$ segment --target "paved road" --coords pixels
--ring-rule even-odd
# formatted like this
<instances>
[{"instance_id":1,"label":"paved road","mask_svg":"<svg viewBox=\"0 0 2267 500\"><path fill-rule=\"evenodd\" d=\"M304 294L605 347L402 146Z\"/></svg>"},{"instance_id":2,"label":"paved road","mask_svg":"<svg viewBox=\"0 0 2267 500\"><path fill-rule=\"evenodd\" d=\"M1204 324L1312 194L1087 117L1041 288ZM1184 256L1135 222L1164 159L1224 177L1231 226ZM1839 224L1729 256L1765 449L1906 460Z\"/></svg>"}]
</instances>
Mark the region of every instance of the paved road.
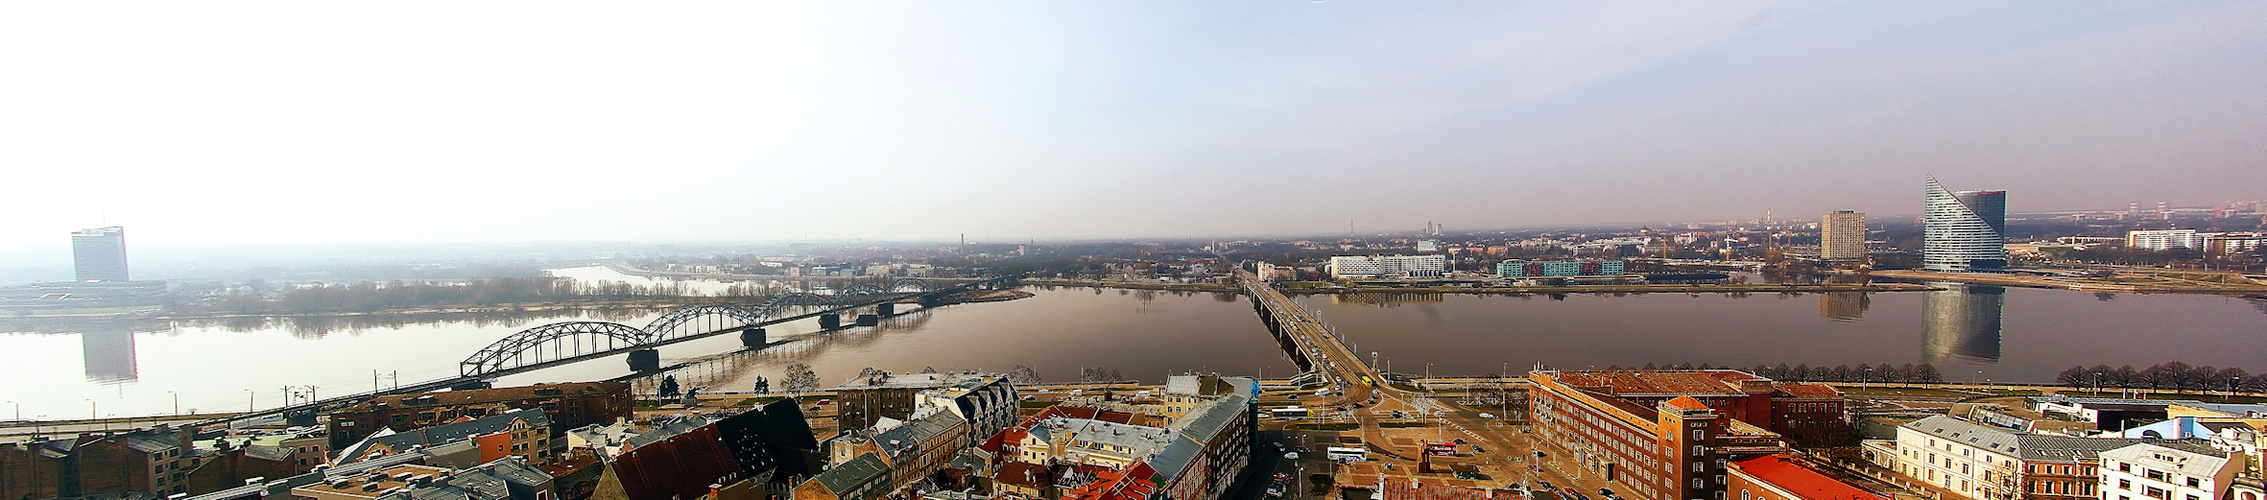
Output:
<instances>
[{"instance_id":1,"label":"paved road","mask_svg":"<svg viewBox=\"0 0 2267 500\"><path fill-rule=\"evenodd\" d=\"M1239 271L1238 278L1249 294L1272 311L1286 334L1314 359L1315 366L1332 379L1334 392L1342 390L1344 395L1325 399L1315 413L1318 420L1359 423L1357 432L1366 443L1391 448L1404 457L1415 459L1419 450L1393 447L1395 433L1407 438L1413 431L1421 441L1438 442L1462 440L1465 445L1459 450L1486 463L1482 471L1490 475L1489 485L1532 484L1542 479L1592 495L1606 483L1595 477L1553 467L1550 459L1531 472L1527 466L1536 463L1525 427L1506 421L1501 409L1472 409L1454 403L1452 398L1437 398L1428 392L1407 390L1384 383L1385 378L1331 334L1322 320L1248 273ZM1254 468L1271 474L1303 465L1308 474L1334 469L1325 459L1323 449L1332 443L1338 431L1272 433L1291 445L1305 444L1311 452L1302 454L1297 463L1256 464ZM1373 454L1369 465L1388 475L1408 475L1418 467L1416 462ZM1429 420L1434 425L1428 429L1390 431L1382 424ZM1288 422L1270 422L1271 429L1285 429ZM1562 455L1546 447L1546 451L1553 459ZM1538 495L1538 499L1559 500L1553 495ZM1459 380L1460 385L1469 385L1480 380ZM1394 410L1402 412L1403 417L1393 417ZM1394 466L1392 471L1383 470L1388 463ZM1365 377L1376 384L1364 384Z\"/></svg>"}]
</instances>

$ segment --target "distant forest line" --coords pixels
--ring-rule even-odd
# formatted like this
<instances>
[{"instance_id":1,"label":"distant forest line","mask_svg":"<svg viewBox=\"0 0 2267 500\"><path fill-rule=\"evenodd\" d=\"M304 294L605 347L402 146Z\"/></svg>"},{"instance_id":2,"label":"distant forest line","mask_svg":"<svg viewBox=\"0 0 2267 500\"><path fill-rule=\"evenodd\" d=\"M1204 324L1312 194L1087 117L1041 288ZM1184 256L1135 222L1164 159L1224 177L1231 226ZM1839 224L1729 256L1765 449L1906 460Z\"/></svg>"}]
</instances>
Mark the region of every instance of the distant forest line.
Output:
<instances>
[{"instance_id":1,"label":"distant forest line","mask_svg":"<svg viewBox=\"0 0 2267 500\"><path fill-rule=\"evenodd\" d=\"M417 308L491 307L530 304L578 302L680 300L707 297L763 297L791 291L785 287L751 283L735 284L714 295L704 294L683 282L644 285L606 280L586 282L560 277L506 277L469 280L456 283L365 282L346 285L311 286L266 293L246 290L207 299L176 310L189 313L242 314L365 313Z\"/></svg>"}]
</instances>

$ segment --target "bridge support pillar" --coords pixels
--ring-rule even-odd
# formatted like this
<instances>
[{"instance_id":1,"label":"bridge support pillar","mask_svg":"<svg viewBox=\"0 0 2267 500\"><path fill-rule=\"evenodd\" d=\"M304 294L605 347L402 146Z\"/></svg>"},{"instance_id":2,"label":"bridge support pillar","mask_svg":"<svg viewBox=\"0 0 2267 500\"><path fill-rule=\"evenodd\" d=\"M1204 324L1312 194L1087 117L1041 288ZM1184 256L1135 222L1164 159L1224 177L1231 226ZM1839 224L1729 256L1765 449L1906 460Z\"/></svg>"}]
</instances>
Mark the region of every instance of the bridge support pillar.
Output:
<instances>
[{"instance_id":1,"label":"bridge support pillar","mask_svg":"<svg viewBox=\"0 0 2267 500\"><path fill-rule=\"evenodd\" d=\"M878 325L879 315L873 314L861 314L856 317L856 325L869 327Z\"/></svg>"},{"instance_id":2,"label":"bridge support pillar","mask_svg":"<svg viewBox=\"0 0 2267 500\"><path fill-rule=\"evenodd\" d=\"M643 349L630 352L626 360L632 372L649 372L658 371L660 367L659 353L657 349Z\"/></svg>"},{"instance_id":3,"label":"bridge support pillar","mask_svg":"<svg viewBox=\"0 0 2267 500\"><path fill-rule=\"evenodd\" d=\"M740 337L744 347L759 348L766 346L768 344L767 331L763 328L752 328L741 331Z\"/></svg>"},{"instance_id":4,"label":"bridge support pillar","mask_svg":"<svg viewBox=\"0 0 2267 500\"><path fill-rule=\"evenodd\" d=\"M885 316L892 315L894 314L894 302L885 302L877 305L877 314Z\"/></svg>"},{"instance_id":5,"label":"bridge support pillar","mask_svg":"<svg viewBox=\"0 0 2267 500\"><path fill-rule=\"evenodd\" d=\"M841 327L841 318L839 314L835 313L824 313L819 316L820 326L824 329L834 329Z\"/></svg>"},{"instance_id":6,"label":"bridge support pillar","mask_svg":"<svg viewBox=\"0 0 2267 500\"><path fill-rule=\"evenodd\" d=\"M920 302L923 307L935 307L942 303L942 300L939 295L933 294L928 295L924 295L920 297Z\"/></svg>"}]
</instances>

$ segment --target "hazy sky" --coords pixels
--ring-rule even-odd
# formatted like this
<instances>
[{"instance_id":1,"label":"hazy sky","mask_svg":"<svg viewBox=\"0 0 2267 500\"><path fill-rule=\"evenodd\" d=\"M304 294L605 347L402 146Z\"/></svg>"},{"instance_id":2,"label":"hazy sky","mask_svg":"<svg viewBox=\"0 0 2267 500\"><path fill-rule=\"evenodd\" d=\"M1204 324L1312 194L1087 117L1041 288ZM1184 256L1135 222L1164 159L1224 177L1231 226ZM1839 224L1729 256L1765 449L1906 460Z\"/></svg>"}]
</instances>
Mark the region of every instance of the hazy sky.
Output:
<instances>
[{"instance_id":1,"label":"hazy sky","mask_svg":"<svg viewBox=\"0 0 2267 500\"><path fill-rule=\"evenodd\" d=\"M2267 2L1410 2L1300 0L1232 2L416 2L10 2L0 5L1 245L61 245L68 231L108 219L138 243L252 241L634 241L1164 236L1414 230L1430 219L1453 229L1757 217L1764 211L1805 216L1840 208L1917 215L1924 172L1955 189L2005 188L2013 211L2122 206L2127 200L2195 205L2267 197Z\"/></svg>"}]
</instances>

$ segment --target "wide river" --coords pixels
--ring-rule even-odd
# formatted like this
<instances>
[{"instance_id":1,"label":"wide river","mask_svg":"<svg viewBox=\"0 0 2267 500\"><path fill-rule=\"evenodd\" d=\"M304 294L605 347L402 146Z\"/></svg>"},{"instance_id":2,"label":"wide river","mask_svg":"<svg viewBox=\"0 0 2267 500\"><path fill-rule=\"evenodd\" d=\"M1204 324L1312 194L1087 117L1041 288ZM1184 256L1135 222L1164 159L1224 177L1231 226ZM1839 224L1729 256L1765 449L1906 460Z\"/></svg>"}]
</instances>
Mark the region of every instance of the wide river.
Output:
<instances>
[{"instance_id":1,"label":"wide river","mask_svg":"<svg viewBox=\"0 0 2267 500\"><path fill-rule=\"evenodd\" d=\"M1452 374L1521 373L1535 365L1574 368L1686 363L1723 366L1935 363L1947 379L2046 382L2069 365L2145 365L2176 360L2198 365L2267 370L2267 307L2256 301L2212 296L2115 295L2028 289L1970 288L1945 292L1729 296L1672 294L1546 297L1443 295L1417 296L1302 297L1365 353L1372 352L1398 372ZM219 411L277 407L291 393L324 397L453 376L463 358L513 332L555 321L603 319L641 327L662 311L620 310L413 317L196 321L0 321L0 397L25 417L49 419L170 414ZM671 373L687 385L746 392L760 376L777 384L789 363L808 363L829 387L869 366L892 371L1035 368L1047 382L1076 382L1087 367L1113 370L1128 378L1156 382L1169 374L1190 372L1282 376L1293 370L1241 296L1205 293L1029 288L1034 298L917 310L884 321L883 325L814 335L815 320L769 327L771 339L794 341L759 352L738 352L738 338L724 335L663 348L664 363L688 363ZM504 378L499 385L607 379L628 374L623 359L596 360Z\"/></svg>"}]
</instances>

